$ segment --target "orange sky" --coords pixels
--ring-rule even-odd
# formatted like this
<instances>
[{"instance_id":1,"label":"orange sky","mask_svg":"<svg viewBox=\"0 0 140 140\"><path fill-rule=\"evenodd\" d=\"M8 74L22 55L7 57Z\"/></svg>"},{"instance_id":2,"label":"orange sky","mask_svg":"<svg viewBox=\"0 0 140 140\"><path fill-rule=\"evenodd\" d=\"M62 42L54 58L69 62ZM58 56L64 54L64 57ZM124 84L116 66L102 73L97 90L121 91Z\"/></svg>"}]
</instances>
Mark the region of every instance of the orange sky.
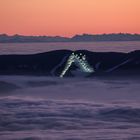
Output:
<instances>
[{"instance_id":1,"label":"orange sky","mask_svg":"<svg viewBox=\"0 0 140 140\"><path fill-rule=\"evenodd\" d=\"M12 35L12 34L33 35L49 35L53 36L57 35L66 36L72 36L76 34L89 33L89 34L108 33L116 33L120 32L129 33L140 33L140 0L0 0L0 33L6 33Z\"/></svg>"}]
</instances>

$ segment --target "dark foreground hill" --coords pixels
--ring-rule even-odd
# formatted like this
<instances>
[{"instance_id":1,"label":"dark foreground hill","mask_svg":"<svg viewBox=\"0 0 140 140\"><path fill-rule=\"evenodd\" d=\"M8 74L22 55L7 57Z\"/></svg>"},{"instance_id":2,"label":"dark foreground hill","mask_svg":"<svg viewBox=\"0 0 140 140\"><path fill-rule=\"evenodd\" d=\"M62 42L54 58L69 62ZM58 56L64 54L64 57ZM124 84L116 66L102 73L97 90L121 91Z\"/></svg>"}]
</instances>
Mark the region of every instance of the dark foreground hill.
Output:
<instances>
[{"instance_id":1,"label":"dark foreground hill","mask_svg":"<svg viewBox=\"0 0 140 140\"><path fill-rule=\"evenodd\" d=\"M55 51L47 52L38 54L24 55L0 55L0 75L44 75L55 76L59 76L66 67L69 58L73 52L70 50L57 50ZM128 53L105 52L92 52L85 50L79 50L74 52L74 53L80 60L80 56L86 56L86 60L90 66L94 69L94 72L92 72L87 76L110 75L140 75L140 51L135 51ZM78 72L82 72L82 70L79 63L82 61L79 61L79 62L73 65L71 65L65 74L65 77L70 76L77 76L72 72L78 69Z\"/></svg>"}]
</instances>

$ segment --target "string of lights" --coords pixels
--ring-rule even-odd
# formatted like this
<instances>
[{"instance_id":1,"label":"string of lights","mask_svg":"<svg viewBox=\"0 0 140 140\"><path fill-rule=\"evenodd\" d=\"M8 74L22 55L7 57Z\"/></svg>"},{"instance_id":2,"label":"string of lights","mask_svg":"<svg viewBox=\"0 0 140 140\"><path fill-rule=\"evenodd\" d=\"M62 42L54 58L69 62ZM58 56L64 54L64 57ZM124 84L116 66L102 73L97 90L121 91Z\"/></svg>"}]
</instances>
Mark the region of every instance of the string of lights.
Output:
<instances>
[{"instance_id":1,"label":"string of lights","mask_svg":"<svg viewBox=\"0 0 140 140\"><path fill-rule=\"evenodd\" d=\"M64 77L64 76L74 62L78 67L79 67L81 71L88 73L93 73L94 71L94 70L89 64L86 59L86 55L83 55L81 52L80 55L72 53L69 57L66 64L64 69L60 75L60 77Z\"/></svg>"}]
</instances>

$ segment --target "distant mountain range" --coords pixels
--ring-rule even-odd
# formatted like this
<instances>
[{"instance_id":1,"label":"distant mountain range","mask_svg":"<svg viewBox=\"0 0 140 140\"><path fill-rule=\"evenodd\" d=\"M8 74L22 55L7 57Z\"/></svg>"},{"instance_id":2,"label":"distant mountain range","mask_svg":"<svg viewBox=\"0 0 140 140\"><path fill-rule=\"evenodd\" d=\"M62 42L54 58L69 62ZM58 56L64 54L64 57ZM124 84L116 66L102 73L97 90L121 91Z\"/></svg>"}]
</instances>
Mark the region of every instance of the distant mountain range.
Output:
<instances>
[{"instance_id":1,"label":"distant mountain range","mask_svg":"<svg viewBox=\"0 0 140 140\"><path fill-rule=\"evenodd\" d=\"M140 41L140 34L129 34L121 33L117 34L114 33L110 34L99 34L95 35L89 34L76 35L70 38L66 37L56 36L26 36L15 34L17 35L10 36L6 34L0 34L0 43L21 43L38 42L84 42L101 41Z\"/></svg>"}]
</instances>

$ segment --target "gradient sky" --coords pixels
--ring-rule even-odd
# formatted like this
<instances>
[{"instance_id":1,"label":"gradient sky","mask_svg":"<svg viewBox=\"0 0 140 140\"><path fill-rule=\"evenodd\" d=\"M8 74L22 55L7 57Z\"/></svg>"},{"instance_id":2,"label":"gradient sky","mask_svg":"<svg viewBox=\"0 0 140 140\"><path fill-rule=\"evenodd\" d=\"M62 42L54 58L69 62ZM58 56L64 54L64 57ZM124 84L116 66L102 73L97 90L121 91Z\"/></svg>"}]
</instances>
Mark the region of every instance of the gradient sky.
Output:
<instances>
[{"instance_id":1,"label":"gradient sky","mask_svg":"<svg viewBox=\"0 0 140 140\"><path fill-rule=\"evenodd\" d=\"M57 35L66 36L72 36L76 34L89 33L89 34L112 33L117 33L121 32L128 33L140 33L140 0L0 0L0 33L6 33L11 35L15 34L30 35L49 35L53 36Z\"/></svg>"}]
</instances>

